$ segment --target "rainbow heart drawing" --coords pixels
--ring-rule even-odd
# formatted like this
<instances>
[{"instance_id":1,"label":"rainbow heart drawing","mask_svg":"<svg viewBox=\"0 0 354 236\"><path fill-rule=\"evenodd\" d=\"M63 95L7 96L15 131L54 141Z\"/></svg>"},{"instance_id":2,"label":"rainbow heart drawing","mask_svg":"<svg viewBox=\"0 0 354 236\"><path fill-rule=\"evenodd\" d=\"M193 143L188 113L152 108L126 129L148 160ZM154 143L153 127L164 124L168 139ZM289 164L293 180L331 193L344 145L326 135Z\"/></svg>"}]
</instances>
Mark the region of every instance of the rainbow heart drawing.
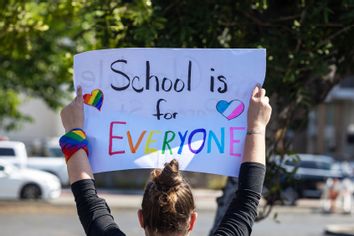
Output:
<instances>
[{"instance_id":1,"label":"rainbow heart drawing","mask_svg":"<svg viewBox=\"0 0 354 236\"><path fill-rule=\"evenodd\" d=\"M98 109L100 111L103 104L104 95L102 91L99 89L95 89L93 90L92 90L91 94L85 94L83 95L84 103L90 106L92 106Z\"/></svg>"},{"instance_id":2,"label":"rainbow heart drawing","mask_svg":"<svg viewBox=\"0 0 354 236\"><path fill-rule=\"evenodd\" d=\"M243 113L245 107L243 102L239 100L236 99L229 102L228 102L224 100L220 100L216 105L216 107L217 111L229 120L231 120L239 116Z\"/></svg>"}]
</instances>

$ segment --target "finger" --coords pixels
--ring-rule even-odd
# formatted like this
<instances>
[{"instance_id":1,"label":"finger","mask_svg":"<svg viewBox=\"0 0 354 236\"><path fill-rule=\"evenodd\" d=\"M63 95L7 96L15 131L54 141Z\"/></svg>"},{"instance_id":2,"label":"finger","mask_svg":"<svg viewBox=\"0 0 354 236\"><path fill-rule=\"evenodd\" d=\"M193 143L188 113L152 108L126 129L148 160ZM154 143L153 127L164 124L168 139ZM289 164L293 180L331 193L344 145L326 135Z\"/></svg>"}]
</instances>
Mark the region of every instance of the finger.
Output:
<instances>
[{"instance_id":1,"label":"finger","mask_svg":"<svg viewBox=\"0 0 354 236\"><path fill-rule=\"evenodd\" d=\"M256 97L259 92L259 88L258 83L255 88L254 88L252 93L252 97Z\"/></svg>"},{"instance_id":2,"label":"finger","mask_svg":"<svg viewBox=\"0 0 354 236\"><path fill-rule=\"evenodd\" d=\"M82 88L83 87L79 86L77 88L77 96L82 97Z\"/></svg>"},{"instance_id":3,"label":"finger","mask_svg":"<svg viewBox=\"0 0 354 236\"><path fill-rule=\"evenodd\" d=\"M259 93L259 97L263 98L264 96L265 98L266 90L262 88L261 88Z\"/></svg>"},{"instance_id":4,"label":"finger","mask_svg":"<svg viewBox=\"0 0 354 236\"><path fill-rule=\"evenodd\" d=\"M83 87L79 86L77 88L77 95L75 99L78 103L82 103L83 101L82 92L82 88Z\"/></svg>"},{"instance_id":5,"label":"finger","mask_svg":"<svg viewBox=\"0 0 354 236\"><path fill-rule=\"evenodd\" d=\"M265 96L263 99L263 100L265 103L269 103L269 97Z\"/></svg>"}]
</instances>

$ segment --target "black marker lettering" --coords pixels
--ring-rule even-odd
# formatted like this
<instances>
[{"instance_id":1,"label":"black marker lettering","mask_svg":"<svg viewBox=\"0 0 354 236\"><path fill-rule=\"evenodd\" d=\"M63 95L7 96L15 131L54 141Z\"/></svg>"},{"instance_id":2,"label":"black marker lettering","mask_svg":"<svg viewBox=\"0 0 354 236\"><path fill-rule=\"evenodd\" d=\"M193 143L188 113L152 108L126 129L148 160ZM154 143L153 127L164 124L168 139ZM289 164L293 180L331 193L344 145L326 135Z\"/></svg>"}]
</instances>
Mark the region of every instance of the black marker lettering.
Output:
<instances>
[{"instance_id":1,"label":"black marker lettering","mask_svg":"<svg viewBox=\"0 0 354 236\"><path fill-rule=\"evenodd\" d=\"M124 59L120 60L117 60L112 63L110 68L111 68L112 71L121 75L127 79L127 83L126 85L122 87L116 86L112 84L111 85L112 89L116 90L117 91L122 91L126 89L130 86L130 80L129 76L125 74L125 73L119 70L114 68L114 65L117 63L123 63L127 64L127 60L123 60Z\"/></svg>"},{"instance_id":2,"label":"black marker lettering","mask_svg":"<svg viewBox=\"0 0 354 236\"><path fill-rule=\"evenodd\" d=\"M210 91L213 92L214 92L214 85L215 81L213 80L215 80L214 76L211 76L210 79ZM210 70L214 72L215 71L214 68L210 68L212 69Z\"/></svg>"},{"instance_id":3,"label":"black marker lettering","mask_svg":"<svg viewBox=\"0 0 354 236\"><path fill-rule=\"evenodd\" d=\"M191 79L192 67L192 63L193 62L189 61L188 66L188 79L187 90L190 91L191 91Z\"/></svg>"},{"instance_id":4,"label":"black marker lettering","mask_svg":"<svg viewBox=\"0 0 354 236\"><path fill-rule=\"evenodd\" d=\"M160 108L160 104L162 101L166 102L166 100L164 99L160 99L157 101L156 108L156 114L154 114L152 115L157 117L157 120L160 120L160 116L164 115L162 113L161 115Z\"/></svg>"},{"instance_id":5,"label":"black marker lettering","mask_svg":"<svg viewBox=\"0 0 354 236\"><path fill-rule=\"evenodd\" d=\"M175 83L174 84L174 89L176 92L180 92L183 91L183 90L185 86L184 82L180 79L176 79ZM178 87L179 81L181 85L181 87L179 90Z\"/></svg>"},{"instance_id":6,"label":"black marker lettering","mask_svg":"<svg viewBox=\"0 0 354 236\"><path fill-rule=\"evenodd\" d=\"M161 113L160 108L160 104L162 101L167 102L165 99L160 99L157 101L156 108L156 113L152 115L157 117L157 120L160 120L160 118L162 115L165 120L176 119L177 114L178 114L177 112L169 113Z\"/></svg>"},{"instance_id":7,"label":"black marker lettering","mask_svg":"<svg viewBox=\"0 0 354 236\"><path fill-rule=\"evenodd\" d=\"M156 91L159 91L159 82L158 77L154 75L150 75L150 62L148 61L146 61L146 86L145 86L147 91L148 90L150 89L150 81L154 76L156 83Z\"/></svg>"},{"instance_id":8,"label":"black marker lettering","mask_svg":"<svg viewBox=\"0 0 354 236\"><path fill-rule=\"evenodd\" d=\"M223 76L221 75L217 77L218 80L223 83L223 87L219 87L218 90L219 93L225 93L227 91L228 87L227 88L226 78Z\"/></svg>"},{"instance_id":9,"label":"black marker lettering","mask_svg":"<svg viewBox=\"0 0 354 236\"><path fill-rule=\"evenodd\" d=\"M173 83L171 80L165 77L164 77L162 81L162 90L163 90L167 92L168 92L172 89ZM167 82L169 82L169 87L167 88L165 88L166 81Z\"/></svg>"},{"instance_id":10,"label":"black marker lettering","mask_svg":"<svg viewBox=\"0 0 354 236\"><path fill-rule=\"evenodd\" d=\"M132 79L132 86L133 90L139 93L143 92L144 88L143 87L139 88L137 88L134 86L134 82L136 78L139 82L140 81L140 77L136 76Z\"/></svg>"}]
</instances>

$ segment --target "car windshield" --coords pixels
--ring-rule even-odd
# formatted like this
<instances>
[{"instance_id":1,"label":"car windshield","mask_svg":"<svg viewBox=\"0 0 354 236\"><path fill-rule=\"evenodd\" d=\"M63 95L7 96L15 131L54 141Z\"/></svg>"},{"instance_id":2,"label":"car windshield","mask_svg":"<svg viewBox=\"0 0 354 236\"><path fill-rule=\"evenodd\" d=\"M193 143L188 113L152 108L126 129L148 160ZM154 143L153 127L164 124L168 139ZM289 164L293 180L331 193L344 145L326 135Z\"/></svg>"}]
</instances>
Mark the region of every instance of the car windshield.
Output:
<instances>
[{"instance_id":1,"label":"car windshield","mask_svg":"<svg viewBox=\"0 0 354 236\"><path fill-rule=\"evenodd\" d=\"M301 161L300 163L300 167L305 168L322 169L329 170L331 169L331 165L330 164L326 162L314 161Z\"/></svg>"},{"instance_id":2,"label":"car windshield","mask_svg":"<svg viewBox=\"0 0 354 236\"><path fill-rule=\"evenodd\" d=\"M0 156L15 156L15 154L14 149L10 148L0 148Z\"/></svg>"},{"instance_id":3,"label":"car windshield","mask_svg":"<svg viewBox=\"0 0 354 236\"><path fill-rule=\"evenodd\" d=\"M321 169L325 170L329 170L331 169L331 165L329 162L317 161L307 161L303 160L298 162L293 160L287 160L285 163L286 165L291 166L295 166L301 168Z\"/></svg>"}]
</instances>

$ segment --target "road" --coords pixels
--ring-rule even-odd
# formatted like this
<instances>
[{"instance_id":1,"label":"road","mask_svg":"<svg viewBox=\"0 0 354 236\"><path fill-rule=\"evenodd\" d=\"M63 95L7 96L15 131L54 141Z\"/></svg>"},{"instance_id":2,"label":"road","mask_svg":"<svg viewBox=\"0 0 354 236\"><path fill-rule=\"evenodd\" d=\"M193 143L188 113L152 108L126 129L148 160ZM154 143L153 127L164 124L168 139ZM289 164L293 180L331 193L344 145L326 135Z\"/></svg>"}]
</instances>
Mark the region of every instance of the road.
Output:
<instances>
[{"instance_id":1,"label":"road","mask_svg":"<svg viewBox=\"0 0 354 236\"><path fill-rule=\"evenodd\" d=\"M63 204L62 200L53 203L39 202L28 202L0 201L0 236L36 236L40 235L53 236L75 236L84 235L76 213L75 207L71 204ZM261 222L255 224L252 236L258 236L271 235L294 236L319 236L323 234L326 225L331 224L354 224L354 217L340 214L324 215L312 206L288 207L277 207L273 212L277 212L277 220L274 220L272 216ZM138 207L127 204L126 207L113 205L112 212L121 229L129 236L143 235L143 231L139 228L136 213ZM197 212L199 213L196 227L192 235L207 235L212 223L214 216L215 204L210 207L203 207ZM139 204L138 198L134 201L134 197L126 197ZM203 203L203 199L199 197L201 203Z\"/></svg>"}]
</instances>

